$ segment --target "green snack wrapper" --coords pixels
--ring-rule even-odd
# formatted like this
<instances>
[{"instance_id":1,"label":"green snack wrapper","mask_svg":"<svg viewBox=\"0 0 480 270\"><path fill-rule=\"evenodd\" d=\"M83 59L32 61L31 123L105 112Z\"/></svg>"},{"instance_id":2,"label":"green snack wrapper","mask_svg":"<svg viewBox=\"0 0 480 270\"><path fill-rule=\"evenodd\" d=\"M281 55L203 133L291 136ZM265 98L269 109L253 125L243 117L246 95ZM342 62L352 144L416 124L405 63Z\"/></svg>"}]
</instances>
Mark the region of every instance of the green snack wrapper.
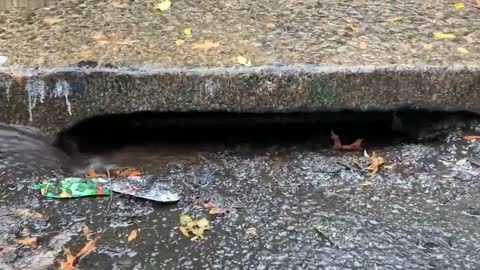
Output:
<instances>
[{"instance_id":1,"label":"green snack wrapper","mask_svg":"<svg viewBox=\"0 0 480 270\"><path fill-rule=\"evenodd\" d=\"M101 178L88 178L72 177L68 177L60 181L53 179L46 181L41 182L36 184L34 188L38 190L39 189L42 195L49 198L71 198L91 196L107 196L111 194L111 188L109 187L108 180Z\"/></svg>"}]
</instances>

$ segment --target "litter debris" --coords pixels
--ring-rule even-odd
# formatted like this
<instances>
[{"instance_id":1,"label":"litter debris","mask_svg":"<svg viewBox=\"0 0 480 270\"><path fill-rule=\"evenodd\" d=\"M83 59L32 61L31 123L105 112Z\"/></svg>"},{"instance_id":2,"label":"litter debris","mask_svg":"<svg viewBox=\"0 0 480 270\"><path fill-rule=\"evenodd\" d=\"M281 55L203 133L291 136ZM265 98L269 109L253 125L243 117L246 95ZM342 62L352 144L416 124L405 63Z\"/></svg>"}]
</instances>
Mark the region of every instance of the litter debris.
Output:
<instances>
[{"instance_id":1,"label":"litter debris","mask_svg":"<svg viewBox=\"0 0 480 270\"><path fill-rule=\"evenodd\" d=\"M348 145L342 145L342 144L338 136L332 130L331 133L331 137L330 137L334 142L334 144L333 149L338 150L357 151L362 150L362 147L363 139L359 139L355 140L352 144Z\"/></svg>"},{"instance_id":2,"label":"litter debris","mask_svg":"<svg viewBox=\"0 0 480 270\"><path fill-rule=\"evenodd\" d=\"M93 196L107 196L111 194L111 190L108 185L108 181L102 178L87 178L73 177L69 177L59 181L53 179L37 183L34 187L34 189L40 190L41 194L46 197L51 198L71 198Z\"/></svg>"},{"instance_id":3,"label":"litter debris","mask_svg":"<svg viewBox=\"0 0 480 270\"><path fill-rule=\"evenodd\" d=\"M150 183L150 181L145 181L145 179L137 176L138 177L130 177L126 179L115 179L112 183L112 190L115 192L132 196L149 200L166 203L171 202L176 202L180 200L180 196L176 193L171 191L167 185L163 183Z\"/></svg>"},{"instance_id":4,"label":"litter debris","mask_svg":"<svg viewBox=\"0 0 480 270\"><path fill-rule=\"evenodd\" d=\"M256 228L255 227L251 227L249 228L245 231L246 236L247 235L256 236L258 236L258 233Z\"/></svg>"},{"instance_id":5,"label":"litter debris","mask_svg":"<svg viewBox=\"0 0 480 270\"><path fill-rule=\"evenodd\" d=\"M191 233L194 237L190 239L192 240L196 240L199 238L203 238L204 231L210 229L208 219L204 218L197 220L193 220L189 215L183 214L180 217L180 225L179 229L182 234L187 237L191 237L190 236Z\"/></svg>"}]
</instances>

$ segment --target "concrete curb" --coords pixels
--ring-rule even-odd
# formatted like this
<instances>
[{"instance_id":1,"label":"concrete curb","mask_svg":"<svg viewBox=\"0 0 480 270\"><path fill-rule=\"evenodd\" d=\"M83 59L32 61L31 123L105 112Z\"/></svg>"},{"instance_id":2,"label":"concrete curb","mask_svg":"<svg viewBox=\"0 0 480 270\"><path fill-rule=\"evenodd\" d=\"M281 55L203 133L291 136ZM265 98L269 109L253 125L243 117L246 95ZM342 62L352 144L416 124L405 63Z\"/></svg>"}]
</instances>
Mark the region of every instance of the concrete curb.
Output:
<instances>
[{"instance_id":1,"label":"concrete curb","mask_svg":"<svg viewBox=\"0 0 480 270\"><path fill-rule=\"evenodd\" d=\"M35 126L50 132L55 132L89 116L110 113L122 113L138 111L218 111L241 112L307 112L345 110L393 110L407 108L447 111L460 111L480 112L480 66L453 65L449 66L333 66L288 65L290 66L277 66L217 68L195 67L190 68L162 67L81 68L77 67L44 69L0 68L0 101L2 105L0 111L0 121Z\"/></svg>"}]
</instances>

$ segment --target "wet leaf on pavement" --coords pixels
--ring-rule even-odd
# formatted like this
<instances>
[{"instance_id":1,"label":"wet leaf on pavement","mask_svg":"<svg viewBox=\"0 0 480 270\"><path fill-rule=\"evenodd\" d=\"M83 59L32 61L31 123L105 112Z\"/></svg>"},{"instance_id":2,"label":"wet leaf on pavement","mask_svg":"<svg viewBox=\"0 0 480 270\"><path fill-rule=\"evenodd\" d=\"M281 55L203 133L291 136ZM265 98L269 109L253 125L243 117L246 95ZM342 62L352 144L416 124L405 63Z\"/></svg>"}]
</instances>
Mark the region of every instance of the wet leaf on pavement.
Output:
<instances>
[{"instance_id":1,"label":"wet leaf on pavement","mask_svg":"<svg viewBox=\"0 0 480 270\"><path fill-rule=\"evenodd\" d=\"M379 170L384 164L385 162L383 157L379 156L374 152L373 153L371 157L371 163L368 167L367 169L373 174L377 174Z\"/></svg>"},{"instance_id":2,"label":"wet leaf on pavement","mask_svg":"<svg viewBox=\"0 0 480 270\"><path fill-rule=\"evenodd\" d=\"M363 139L357 139L356 141L349 145L343 145L340 140L338 136L332 130L331 133L331 137L329 137L333 140L334 144L333 149L338 150L342 150L357 151L362 150L362 147Z\"/></svg>"},{"instance_id":3,"label":"wet leaf on pavement","mask_svg":"<svg viewBox=\"0 0 480 270\"><path fill-rule=\"evenodd\" d=\"M479 139L480 139L480 135L467 135L463 136L464 139L468 141L475 141Z\"/></svg>"},{"instance_id":4,"label":"wet leaf on pavement","mask_svg":"<svg viewBox=\"0 0 480 270\"><path fill-rule=\"evenodd\" d=\"M94 240L91 240L80 250L78 254L74 256L69 248L64 248L64 252L66 256L67 257L65 261L61 261L57 259L57 261L60 265L60 269L63 270L74 270L78 269L76 267L81 259L96 249L96 239L92 239Z\"/></svg>"},{"instance_id":5,"label":"wet leaf on pavement","mask_svg":"<svg viewBox=\"0 0 480 270\"><path fill-rule=\"evenodd\" d=\"M18 242L18 243L24 246L29 246L33 248L36 248L38 245L39 241L37 237L26 237L28 238L24 238L16 241Z\"/></svg>"},{"instance_id":6,"label":"wet leaf on pavement","mask_svg":"<svg viewBox=\"0 0 480 270\"><path fill-rule=\"evenodd\" d=\"M219 215L224 213L223 209L222 209L218 207L213 203L212 202L208 202L208 203L203 204L203 207L208 210L210 215Z\"/></svg>"},{"instance_id":7,"label":"wet leaf on pavement","mask_svg":"<svg viewBox=\"0 0 480 270\"><path fill-rule=\"evenodd\" d=\"M435 38L442 39L454 39L456 36L454 34L441 32L434 32L433 34Z\"/></svg>"},{"instance_id":8,"label":"wet leaf on pavement","mask_svg":"<svg viewBox=\"0 0 480 270\"><path fill-rule=\"evenodd\" d=\"M164 11L168 10L171 6L171 1L169 0L166 0L162 1L154 5L154 10L160 11Z\"/></svg>"},{"instance_id":9,"label":"wet leaf on pavement","mask_svg":"<svg viewBox=\"0 0 480 270\"><path fill-rule=\"evenodd\" d=\"M180 217L180 225L179 229L181 233L187 237L191 237L190 236L191 233L194 237L191 239L201 238L205 237L203 235L205 230L209 230L209 224L208 219L204 218L197 220L192 219L189 215L183 214Z\"/></svg>"},{"instance_id":10,"label":"wet leaf on pavement","mask_svg":"<svg viewBox=\"0 0 480 270\"><path fill-rule=\"evenodd\" d=\"M138 234L138 230L136 229L135 229L131 231L128 237L128 240L129 242L137 238Z\"/></svg>"}]
</instances>

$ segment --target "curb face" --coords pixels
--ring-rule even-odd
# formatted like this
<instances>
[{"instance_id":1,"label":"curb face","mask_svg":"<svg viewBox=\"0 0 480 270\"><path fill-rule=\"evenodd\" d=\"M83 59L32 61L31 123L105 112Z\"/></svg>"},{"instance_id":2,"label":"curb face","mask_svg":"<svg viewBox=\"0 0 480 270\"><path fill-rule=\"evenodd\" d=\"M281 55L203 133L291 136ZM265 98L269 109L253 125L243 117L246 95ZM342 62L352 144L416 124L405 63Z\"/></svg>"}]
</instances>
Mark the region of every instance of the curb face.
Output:
<instances>
[{"instance_id":1,"label":"curb face","mask_svg":"<svg viewBox=\"0 0 480 270\"><path fill-rule=\"evenodd\" d=\"M82 119L96 115L112 113L126 113L140 111L216 111L239 112L305 112L351 110L365 111L371 110L423 109L430 110L480 112L480 66L318 66L298 65L293 66L268 66L245 68L157 68L153 67L93 68L72 67L63 69L0 69L0 102L5 105L0 108L0 121L34 126L50 132L55 132L69 126Z\"/></svg>"}]
</instances>

